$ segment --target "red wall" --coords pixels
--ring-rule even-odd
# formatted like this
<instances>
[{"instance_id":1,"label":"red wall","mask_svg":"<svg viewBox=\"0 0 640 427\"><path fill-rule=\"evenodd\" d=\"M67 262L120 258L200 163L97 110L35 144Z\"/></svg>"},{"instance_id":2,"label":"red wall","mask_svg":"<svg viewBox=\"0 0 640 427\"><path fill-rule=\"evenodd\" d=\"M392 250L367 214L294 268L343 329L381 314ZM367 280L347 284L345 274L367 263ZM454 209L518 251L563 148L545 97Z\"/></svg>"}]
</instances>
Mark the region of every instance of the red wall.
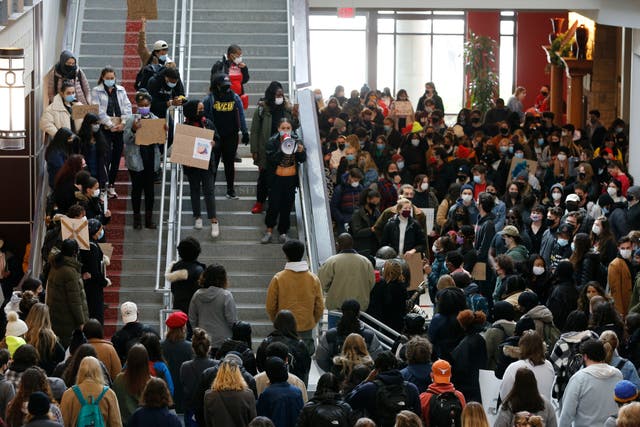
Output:
<instances>
[{"instance_id":1,"label":"red wall","mask_svg":"<svg viewBox=\"0 0 640 427\"><path fill-rule=\"evenodd\" d=\"M552 31L550 18L564 17L565 21L561 30L563 32L567 30L567 12L556 11L558 12L518 12L516 28L516 65L515 86L524 86L527 90L527 97L524 103L526 108L533 104L540 86L549 84L549 75L544 71L547 63L546 54L541 46L549 44L548 34Z\"/></svg>"},{"instance_id":2,"label":"red wall","mask_svg":"<svg viewBox=\"0 0 640 427\"><path fill-rule=\"evenodd\" d=\"M499 42L500 11L472 11L468 11L467 18L468 32L473 32L479 35L488 36Z\"/></svg>"}]
</instances>

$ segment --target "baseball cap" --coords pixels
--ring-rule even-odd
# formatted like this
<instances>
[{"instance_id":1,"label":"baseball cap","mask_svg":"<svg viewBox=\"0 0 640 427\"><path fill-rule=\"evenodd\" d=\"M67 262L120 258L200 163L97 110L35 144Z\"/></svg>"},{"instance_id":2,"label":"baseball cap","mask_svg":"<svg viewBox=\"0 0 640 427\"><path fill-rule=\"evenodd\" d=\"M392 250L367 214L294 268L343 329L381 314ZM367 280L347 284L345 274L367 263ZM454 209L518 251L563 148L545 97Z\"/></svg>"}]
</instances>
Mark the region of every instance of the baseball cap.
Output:
<instances>
[{"instance_id":1,"label":"baseball cap","mask_svg":"<svg viewBox=\"0 0 640 427\"><path fill-rule=\"evenodd\" d=\"M451 365L446 360L440 359L433 363L432 368L433 379L434 383L449 383L451 376Z\"/></svg>"},{"instance_id":2,"label":"baseball cap","mask_svg":"<svg viewBox=\"0 0 640 427\"><path fill-rule=\"evenodd\" d=\"M519 231L516 227L511 225L506 225L500 233L511 237L516 237L520 235Z\"/></svg>"},{"instance_id":3,"label":"baseball cap","mask_svg":"<svg viewBox=\"0 0 640 427\"><path fill-rule=\"evenodd\" d=\"M567 196L565 201L568 202L580 202L580 199L578 195L573 193L568 195Z\"/></svg>"},{"instance_id":4,"label":"baseball cap","mask_svg":"<svg viewBox=\"0 0 640 427\"><path fill-rule=\"evenodd\" d=\"M153 50L156 51L167 49L168 49L168 45L166 41L163 40L159 40L155 42L153 46Z\"/></svg>"},{"instance_id":5,"label":"baseball cap","mask_svg":"<svg viewBox=\"0 0 640 427\"><path fill-rule=\"evenodd\" d=\"M165 324L170 328L181 328L188 322L188 317L185 313L181 311L177 311L170 314L166 319Z\"/></svg>"},{"instance_id":6,"label":"baseball cap","mask_svg":"<svg viewBox=\"0 0 640 427\"><path fill-rule=\"evenodd\" d=\"M137 305L134 303L129 301L121 304L121 313L122 319L125 324L137 321L138 312Z\"/></svg>"},{"instance_id":7,"label":"baseball cap","mask_svg":"<svg viewBox=\"0 0 640 427\"><path fill-rule=\"evenodd\" d=\"M616 402L621 403L625 403L630 402L634 400L638 397L638 389L635 384L627 380L620 380L616 385L614 391L614 398Z\"/></svg>"}]
</instances>

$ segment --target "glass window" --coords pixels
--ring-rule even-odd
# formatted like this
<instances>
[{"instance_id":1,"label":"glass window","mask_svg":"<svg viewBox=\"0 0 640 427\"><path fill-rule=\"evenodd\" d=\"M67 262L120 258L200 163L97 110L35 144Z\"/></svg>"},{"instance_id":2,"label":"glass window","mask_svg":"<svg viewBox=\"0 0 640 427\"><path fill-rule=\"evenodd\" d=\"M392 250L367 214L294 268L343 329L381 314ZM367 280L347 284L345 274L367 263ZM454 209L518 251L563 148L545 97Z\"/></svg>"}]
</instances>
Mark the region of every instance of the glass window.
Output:
<instances>
[{"instance_id":1,"label":"glass window","mask_svg":"<svg viewBox=\"0 0 640 427\"><path fill-rule=\"evenodd\" d=\"M415 104L424 91L424 83L431 80L431 37L427 35L398 35L396 39L395 71L396 75L395 87L394 92L400 89L406 89L410 100Z\"/></svg>"},{"instance_id":2,"label":"glass window","mask_svg":"<svg viewBox=\"0 0 640 427\"><path fill-rule=\"evenodd\" d=\"M433 14L436 15L464 15L465 12L463 11L434 11Z\"/></svg>"},{"instance_id":3,"label":"glass window","mask_svg":"<svg viewBox=\"0 0 640 427\"><path fill-rule=\"evenodd\" d=\"M500 39L499 66L499 75L500 79L499 84L499 94L505 101L508 100L512 93L514 88L514 36L501 36Z\"/></svg>"},{"instance_id":4,"label":"glass window","mask_svg":"<svg viewBox=\"0 0 640 427\"><path fill-rule=\"evenodd\" d=\"M433 33L438 34L464 34L465 21L462 19L435 19L433 22Z\"/></svg>"},{"instance_id":5,"label":"glass window","mask_svg":"<svg viewBox=\"0 0 640 427\"><path fill-rule=\"evenodd\" d=\"M386 87L395 88L394 81L394 60L395 54L394 35L378 35L377 56L377 87L382 88Z\"/></svg>"},{"instance_id":6,"label":"glass window","mask_svg":"<svg viewBox=\"0 0 640 427\"><path fill-rule=\"evenodd\" d=\"M379 33L393 33L394 31L394 26L395 20L386 18L384 19L379 19L377 20L378 30Z\"/></svg>"},{"instance_id":7,"label":"glass window","mask_svg":"<svg viewBox=\"0 0 640 427\"><path fill-rule=\"evenodd\" d=\"M401 20L400 19L396 21L397 26L396 31L399 33L427 33L431 31L431 20L427 19L423 19Z\"/></svg>"},{"instance_id":8,"label":"glass window","mask_svg":"<svg viewBox=\"0 0 640 427\"><path fill-rule=\"evenodd\" d=\"M446 112L450 114L458 112L462 105L463 101L463 93L462 89L464 85L463 77L463 53L464 35L433 35L433 66L432 79L436 86L437 90L443 101Z\"/></svg>"},{"instance_id":9,"label":"glass window","mask_svg":"<svg viewBox=\"0 0 640 427\"><path fill-rule=\"evenodd\" d=\"M503 35L512 35L514 34L515 22L511 20L502 20L500 23L500 34Z\"/></svg>"}]
</instances>

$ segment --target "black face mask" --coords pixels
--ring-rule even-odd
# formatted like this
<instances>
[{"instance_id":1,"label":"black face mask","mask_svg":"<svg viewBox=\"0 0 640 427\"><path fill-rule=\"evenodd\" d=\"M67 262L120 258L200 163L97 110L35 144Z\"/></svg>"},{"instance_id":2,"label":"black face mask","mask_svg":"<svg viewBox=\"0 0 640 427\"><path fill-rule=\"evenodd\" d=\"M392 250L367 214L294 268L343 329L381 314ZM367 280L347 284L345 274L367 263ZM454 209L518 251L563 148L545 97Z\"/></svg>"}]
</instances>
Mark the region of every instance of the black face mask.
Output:
<instances>
[{"instance_id":1,"label":"black face mask","mask_svg":"<svg viewBox=\"0 0 640 427\"><path fill-rule=\"evenodd\" d=\"M391 178L395 178L394 177L398 176L398 172L389 172L388 174Z\"/></svg>"},{"instance_id":2,"label":"black face mask","mask_svg":"<svg viewBox=\"0 0 640 427\"><path fill-rule=\"evenodd\" d=\"M586 179L586 173L579 173L578 175L579 179L583 180Z\"/></svg>"},{"instance_id":3,"label":"black face mask","mask_svg":"<svg viewBox=\"0 0 640 427\"><path fill-rule=\"evenodd\" d=\"M509 129L505 128L501 128L500 131L501 134L504 135L508 135L509 133Z\"/></svg>"},{"instance_id":4,"label":"black face mask","mask_svg":"<svg viewBox=\"0 0 640 427\"><path fill-rule=\"evenodd\" d=\"M480 122L480 118L478 117L472 117L471 119L471 123L474 123L475 124Z\"/></svg>"},{"instance_id":5,"label":"black face mask","mask_svg":"<svg viewBox=\"0 0 640 427\"><path fill-rule=\"evenodd\" d=\"M510 198L515 199L517 199L519 194L520 193L514 192L509 192L509 194Z\"/></svg>"},{"instance_id":6,"label":"black face mask","mask_svg":"<svg viewBox=\"0 0 640 427\"><path fill-rule=\"evenodd\" d=\"M377 208L377 204L373 203L368 203L368 207L372 210L375 210Z\"/></svg>"},{"instance_id":7,"label":"black face mask","mask_svg":"<svg viewBox=\"0 0 640 427\"><path fill-rule=\"evenodd\" d=\"M70 66L65 64L63 65L62 66L62 71L66 74L64 75L68 77L72 76L75 77L75 75L77 71L77 65L74 65Z\"/></svg>"},{"instance_id":8,"label":"black face mask","mask_svg":"<svg viewBox=\"0 0 640 427\"><path fill-rule=\"evenodd\" d=\"M568 202L567 201L566 206L567 211L572 212L578 210L578 203L574 202Z\"/></svg>"},{"instance_id":9,"label":"black face mask","mask_svg":"<svg viewBox=\"0 0 640 427\"><path fill-rule=\"evenodd\" d=\"M338 144L338 148L342 151L344 150L346 145L344 144Z\"/></svg>"}]
</instances>

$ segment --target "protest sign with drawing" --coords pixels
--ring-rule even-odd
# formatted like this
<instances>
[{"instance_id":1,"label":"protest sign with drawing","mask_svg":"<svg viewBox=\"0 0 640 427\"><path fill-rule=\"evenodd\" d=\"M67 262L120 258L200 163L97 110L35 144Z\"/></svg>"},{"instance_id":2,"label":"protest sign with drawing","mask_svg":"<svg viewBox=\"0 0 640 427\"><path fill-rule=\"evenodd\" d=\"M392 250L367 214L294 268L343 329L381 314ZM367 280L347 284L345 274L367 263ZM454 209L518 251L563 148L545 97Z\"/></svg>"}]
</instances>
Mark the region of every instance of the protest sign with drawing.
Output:
<instances>
[{"instance_id":1,"label":"protest sign with drawing","mask_svg":"<svg viewBox=\"0 0 640 427\"><path fill-rule=\"evenodd\" d=\"M187 125L177 124L171 154L171 162L201 169L208 169L213 147L214 131Z\"/></svg>"},{"instance_id":2,"label":"protest sign with drawing","mask_svg":"<svg viewBox=\"0 0 640 427\"><path fill-rule=\"evenodd\" d=\"M75 240L81 250L89 250L89 238L88 221L86 218L74 219L62 215L60 222L61 222L61 236L63 240L70 239Z\"/></svg>"}]
</instances>

